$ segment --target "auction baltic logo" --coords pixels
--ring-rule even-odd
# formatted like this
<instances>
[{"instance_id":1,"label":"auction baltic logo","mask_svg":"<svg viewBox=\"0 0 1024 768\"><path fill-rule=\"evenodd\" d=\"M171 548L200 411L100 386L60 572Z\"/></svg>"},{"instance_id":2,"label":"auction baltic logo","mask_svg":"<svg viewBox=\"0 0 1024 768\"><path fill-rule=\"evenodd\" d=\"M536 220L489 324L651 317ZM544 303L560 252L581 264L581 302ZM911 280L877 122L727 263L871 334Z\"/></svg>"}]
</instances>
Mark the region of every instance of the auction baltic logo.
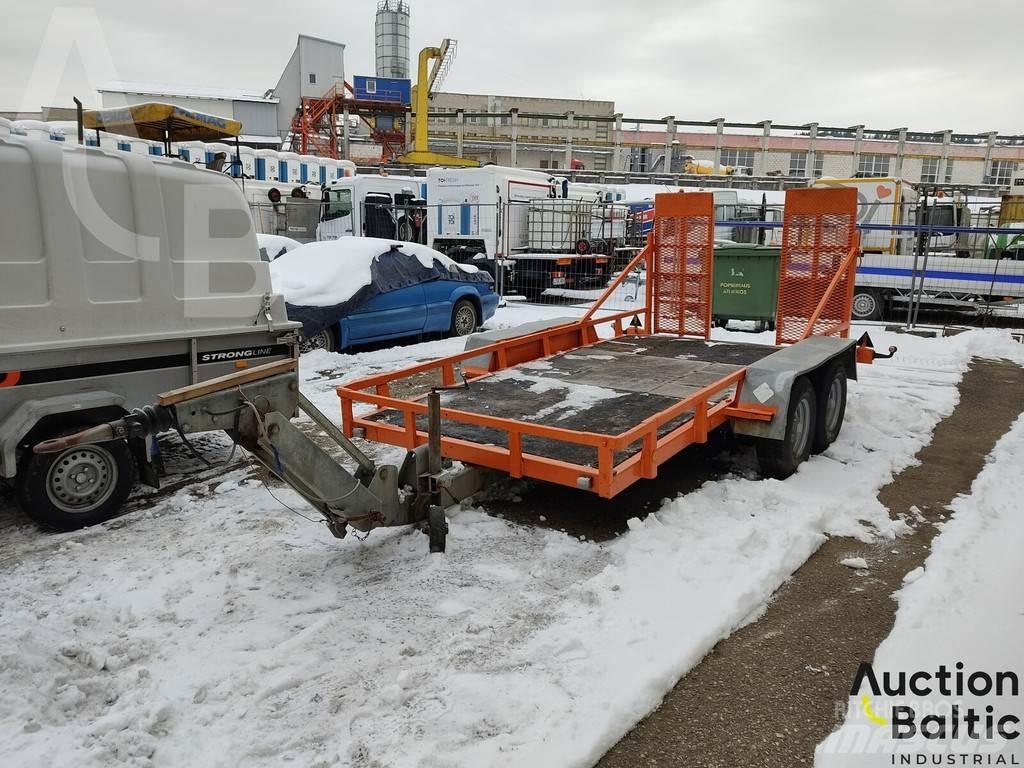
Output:
<instances>
[{"instance_id":1,"label":"auction baltic logo","mask_svg":"<svg viewBox=\"0 0 1024 768\"><path fill-rule=\"evenodd\" d=\"M935 671L883 672L879 678L870 662L861 662L852 685L850 695L855 698L859 695L861 707L869 720L882 727L889 726L891 739L902 741L919 737L933 742L938 740L988 742L1012 742L1020 737L1020 718L1014 714L997 712L995 706L988 704L980 709L951 702L947 712L920 715L921 704L913 706L906 699L914 697L933 697L926 704L934 705L934 695L961 702L965 696L977 697L1019 697L1019 681L1016 672L1002 671L992 674L982 671L965 672L963 662L956 662L952 669L941 663ZM891 765L1021 765L1016 754L892 754ZM879 712L867 691L861 691L865 684L875 697L885 696L899 698L888 708L888 715Z\"/></svg>"}]
</instances>

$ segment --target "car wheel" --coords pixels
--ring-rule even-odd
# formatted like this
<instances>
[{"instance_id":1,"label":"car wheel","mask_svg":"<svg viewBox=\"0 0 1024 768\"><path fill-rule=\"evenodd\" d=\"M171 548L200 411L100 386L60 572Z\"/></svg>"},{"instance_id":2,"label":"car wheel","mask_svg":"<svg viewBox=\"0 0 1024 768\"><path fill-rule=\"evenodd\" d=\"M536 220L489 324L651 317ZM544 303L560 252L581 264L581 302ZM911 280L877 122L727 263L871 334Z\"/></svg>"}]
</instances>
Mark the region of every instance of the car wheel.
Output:
<instances>
[{"instance_id":1,"label":"car wheel","mask_svg":"<svg viewBox=\"0 0 1024 768\"><path fill-rule=\"evenodd\" d=\"M882 318L882 301L880 293L872 289L856 288L852 303L852 315L855 320L867 321L872 320L878 320Z\"/></svg>"},{"instance_id":2,"label":"car wheel","mask_svg":"<svg viewBox=\"0 0 1024 768\"><path fill-rule=\"evenodd\" d=\"M108 519L124 504L134 484L135 466L127 443L121 439L99 444L76 446L55 454L28 454L19 473L19 495L22 508L35 521L48 528L65 531L93 525Z\"/></svg>"},{"instance_id":3,"label":"car wheel","mask_svg":"<svg viewBox=\"0 0 1024 768\"><path fill-rule=\"evenodd\" d=\"M468 336L476 330L479 324L479 320L476 308L472 302L463 298L457 302L453 310L450 333L454 336Z\"/></svg>"},{"instance_id":4,"label":"car wheel","mask_svg":"<svg viewBox=\"0 0 1024 768\"><path fill-rule=\"evenodd\" d=\"M303 339L300 343L300 352L304 354L317 349L322 349L331 352L335 351L335 347L333 335L329 329L324 329L307 339Z\"/></svg>"}]
</instances>

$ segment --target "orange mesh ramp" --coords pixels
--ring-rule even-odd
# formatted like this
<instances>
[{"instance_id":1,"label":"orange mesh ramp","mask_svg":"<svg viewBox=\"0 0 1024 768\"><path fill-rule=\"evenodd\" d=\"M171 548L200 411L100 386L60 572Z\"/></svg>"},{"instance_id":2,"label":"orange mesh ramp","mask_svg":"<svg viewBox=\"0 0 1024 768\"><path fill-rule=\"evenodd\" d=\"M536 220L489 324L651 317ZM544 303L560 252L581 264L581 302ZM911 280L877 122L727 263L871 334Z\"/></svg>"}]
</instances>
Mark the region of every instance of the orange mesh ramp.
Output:
<instances>
[{"instance_id":1,"label":"orange mesh ramp","mask_svg":"<svg viewBox=\"0 0 1024 768\"><path fill-rule=\"evenodd\" d=\"M776 344L794 343L810 335L847 335L850 320L856 259L849 256L858 243L856 229L857 189L836 187L787 190L786 194L782 241L776 326Z\"/></svg>"},{"instance_id":2,"label":"orange mesh ramp","mask_svg":"<svg viewBox=\"0 0 1024 768\"><path fill-rule=\"evenodd\" d=\"M712 193L664 193L656 195L653 234L653 274L651 278L651 305L654 321L654 332L709 338L711 325L711 289L714 234L714 206Z\"/></svg>"}]
</instances>

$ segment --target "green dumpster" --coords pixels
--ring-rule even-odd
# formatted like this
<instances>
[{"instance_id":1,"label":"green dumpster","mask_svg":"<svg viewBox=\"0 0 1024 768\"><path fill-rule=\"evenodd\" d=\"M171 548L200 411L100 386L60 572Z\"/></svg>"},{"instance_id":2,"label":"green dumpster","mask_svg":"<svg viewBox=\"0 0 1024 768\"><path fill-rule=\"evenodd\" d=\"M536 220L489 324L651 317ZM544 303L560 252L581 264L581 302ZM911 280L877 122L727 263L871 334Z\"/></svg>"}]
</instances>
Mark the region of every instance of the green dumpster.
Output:
<instances>
[{"instance_id":1,"label":"green dumpster","mask_svg":"<svg viewBox=\"0 0 1024 768\"><path fill-rule=\"evenodd\" d=\"M747 320L758 321L757 329L774 328L778 290L780 247L722 243L715 246L713 259L712 314L717 323L723 325L729 320Z\"/></svg>"}]
</instances>

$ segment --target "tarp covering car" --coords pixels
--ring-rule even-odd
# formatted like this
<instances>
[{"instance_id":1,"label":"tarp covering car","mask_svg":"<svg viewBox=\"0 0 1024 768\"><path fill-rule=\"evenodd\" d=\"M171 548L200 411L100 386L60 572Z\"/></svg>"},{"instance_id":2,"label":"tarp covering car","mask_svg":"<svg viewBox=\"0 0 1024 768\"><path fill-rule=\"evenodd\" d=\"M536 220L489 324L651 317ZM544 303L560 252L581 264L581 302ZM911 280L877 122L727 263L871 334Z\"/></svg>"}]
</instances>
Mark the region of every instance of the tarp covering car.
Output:
<instances>
[{"instance_id":1,"label":"tarp covering car","mask_svg":"<svg viewBox=\"0 0 1024 768\"><path fill-rule=\"evenodd\" d=\"M338 322L381 294L437 280L445 280L472 283L492 283L489 273L471 266L456 263L439 252L419 244L372 238L347 237L331 241L306 244L280 256L270 266L274 288L285 296L289 319L301 322L303 337L309 338Z\"/></svg>"}]
</instances>

